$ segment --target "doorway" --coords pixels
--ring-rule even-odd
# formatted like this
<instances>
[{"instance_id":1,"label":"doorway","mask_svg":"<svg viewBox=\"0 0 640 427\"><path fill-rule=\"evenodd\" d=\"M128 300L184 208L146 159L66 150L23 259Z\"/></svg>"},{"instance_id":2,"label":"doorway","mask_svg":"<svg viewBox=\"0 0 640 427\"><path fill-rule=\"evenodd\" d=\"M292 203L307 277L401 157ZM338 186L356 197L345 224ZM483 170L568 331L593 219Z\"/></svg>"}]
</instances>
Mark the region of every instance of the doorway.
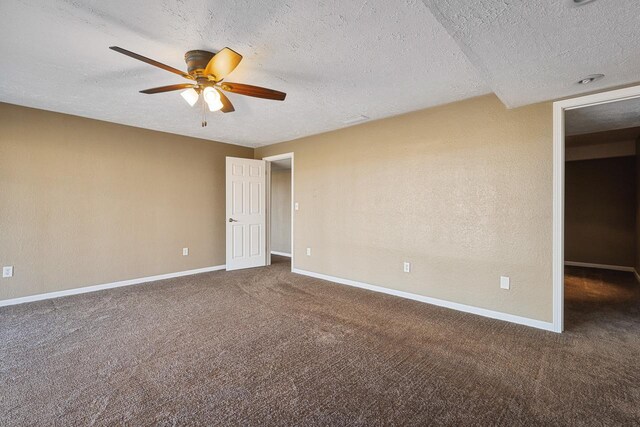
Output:
<instances>
[{"instance_id":1,"label":"doorway","mask_svg":"<svg viewBox=\"0 0 640 427\"><path fill-rule=\"evenodd\" d=\"M568 269L583 268L595 268L622 271L633 277L637 260L635 245L638 239L635 154L638 141L634 133L640 129L640 86L617 90L560 101L554 103L553 164L553 328L555 332L563 332L565 324L565 262ZM593 200L599 193L603 198L600 203ZM629 182L628 186L620 188L622 181ZM583 189L583 185L592 185L591 189ZM589 206L583 205L585 200L589 201ZM618 233L617 237L606 233ZM615 277L609 273L605 277Z\"/></svg>"},{"instance_id":2,"label":"doorway","mask_svg":"<svg viewBox=\"0 0 640 427\"><path fill-rule=\"evenodd\" d=\"M294 213L295 207L294 194L294 153L287 153L263 158L267 166L267 179L267 235L266 244L267 264L271 265L271 255L290 258L292 271L294 267Z\"/></svg>"}]
</instances>

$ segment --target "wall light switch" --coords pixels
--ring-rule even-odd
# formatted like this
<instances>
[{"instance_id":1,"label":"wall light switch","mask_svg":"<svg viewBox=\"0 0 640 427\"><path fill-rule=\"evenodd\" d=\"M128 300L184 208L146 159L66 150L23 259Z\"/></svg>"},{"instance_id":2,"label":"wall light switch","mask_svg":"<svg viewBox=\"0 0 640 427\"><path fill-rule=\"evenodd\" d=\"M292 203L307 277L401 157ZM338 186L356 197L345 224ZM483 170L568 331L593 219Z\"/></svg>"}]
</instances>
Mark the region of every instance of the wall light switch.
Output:
<instances>
[{"instance_id":1,"label":"wall light switch","mask_svg":"<svg viewBox=\"0 0 640 427\"><path fill-rule=\"evenodd\" d=\"M299 204L300 203L296 202L294 204L294 210L297 211L299 210Z\"/></svg>"},{"instance_id":2,"label":"wall light switch","mask_svg":"<svg viewBox=\"0 0 640 427\"><path fill-rule=\"evenodd\" d=\"M188 256L189 254L189 248L183 248L182 252L183 256Z\"/></svg>"},{"instance_id":3,"label":"wall light switch","mask_svg":"<svg viewBox=\"0 0 640 427\"><path fill-rule=\"evenodd\" d=\"M510 289L510 278L506 276L501 276L500 279L500 285L501 289L505 289L508 290Z\"/></svg>"},{"instance_id":4,"label":"wall light switch","mask_svg":"<svg viewBox=\"0 0 640 427\"><path fill-rule=\"evenodd\" d=\"M306 250L306 254L307 256L311 256L311 248L307 248Z\"/></svg>"},{"instance_id":5,"label":"wall light switch","mask_svg":"<svg viewBox=\"0 0 640 427\"><path fill-rule=\"evenodd\" d=\"M411 265L410 262L404 262L403 267L403 271L406 273L410 273L411 269Z\"/></svg>"},{"instance_id":6,"label":"wall light switch","mask_svg":"<svg viewBox=\"0 0 640 427\"><path fill-rule=\"evenodd\" d=\"M4 266L2 270L2 277L4 278L8 278L13 276L13 266Z\"/></svg>"}]
</instances>

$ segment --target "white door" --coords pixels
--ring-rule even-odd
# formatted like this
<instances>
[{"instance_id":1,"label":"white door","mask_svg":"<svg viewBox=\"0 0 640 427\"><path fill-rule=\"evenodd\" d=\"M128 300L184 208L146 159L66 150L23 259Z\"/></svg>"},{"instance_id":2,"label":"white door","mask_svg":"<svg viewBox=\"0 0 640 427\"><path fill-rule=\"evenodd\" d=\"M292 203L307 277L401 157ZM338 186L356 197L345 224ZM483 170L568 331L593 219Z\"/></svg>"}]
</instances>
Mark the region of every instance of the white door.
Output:
<instances>
[{"instance_id":1,"label":"white door","mask_svg":"<svg viewBox=\"0 0 640 427\"><path fill-rule=\"evenodd\" d=\"M232 270L262 266L266 266L266 196L266 161L260 160L226 157L226 270Z\"/></svg>"}]
</instances>

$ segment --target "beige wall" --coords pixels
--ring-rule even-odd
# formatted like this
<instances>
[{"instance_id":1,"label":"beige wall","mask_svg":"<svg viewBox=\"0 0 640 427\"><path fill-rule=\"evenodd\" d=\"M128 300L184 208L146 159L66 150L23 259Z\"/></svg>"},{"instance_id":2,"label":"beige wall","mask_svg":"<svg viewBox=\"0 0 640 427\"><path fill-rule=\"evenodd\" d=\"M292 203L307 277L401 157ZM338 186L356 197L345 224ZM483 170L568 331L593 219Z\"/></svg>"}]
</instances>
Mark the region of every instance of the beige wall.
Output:
<instances>
[{"instance_id":1,"label":"beige wall","mask_svg":"<svg viewBox=\"0 0 640 427\"><path fill-rule=\"evenodd\" d=\"M128 279L225 264L225 185L225 156L252 157L253 149L212 142L0 103L0 264L15 266L14 278L0 280L0 300ZM182 247L190 247L190 256L182 257Z\"/></svg>"},{"instance_id":2,"label":"beige wall","mask_svg":"<svg viewBox=\"0 0 640 427\"><path fill-rule=\"evenodd\" d=\"M635 156L602 159L584 160L567 162L565 166L565 260L569 261L634 267L636 256L636 161Z\"/></svg>"},{"instance_id":3,"label":"beige wall","mask_svg":"<svg viewBox=\"0 0 640 427\"><path fill-rule=\"evenodd\" d=\"M300 210L296 212L295 239L297 268L545 321L552 319L551 242L552 184L552 134L551 103L508 110L493 96L486 96L254 150L42 111L0 104L0 264L15 266L15 278L0 280L0 300L8 298L222 264L224 260L224 156L261 157L292 151L296 153L295 184ZM499 275L510 275L513 289L506 291L499 289ZM412 262L412 273L402 273L402 261ZM188 246L192 254L182 257L180 248ZM305 256L305 247L312 247L312 257Z\"/></svg>"},{"instance_id":4,"label":"beige wall","mask_svg":"<svg viewBox=\"0 0 640 427\"><path fill-rule=\"evenodd\" d=\"M552 315L552 110L550 103L507 110L496 97L490 95L258 149L255 158L295 151L295 199L301 206L295 213L295 267L301 269L550 322ZM511 291L500 290L500 275L509 275L512 281ZM404 260L412 262L412 273L401 272ZM307 247L312 247L312 257L304 254Z\"/></svg>"},{"instance_id":5,"label":"beige wall","mask_svg":"<svg viewBox=\"0 0 640 427\"><path fill-rule=\"evenodd\" d=\"M271 250L283 253L291 253L291 170L273 170L271 176Z\"/></svg>"}]
</instances>

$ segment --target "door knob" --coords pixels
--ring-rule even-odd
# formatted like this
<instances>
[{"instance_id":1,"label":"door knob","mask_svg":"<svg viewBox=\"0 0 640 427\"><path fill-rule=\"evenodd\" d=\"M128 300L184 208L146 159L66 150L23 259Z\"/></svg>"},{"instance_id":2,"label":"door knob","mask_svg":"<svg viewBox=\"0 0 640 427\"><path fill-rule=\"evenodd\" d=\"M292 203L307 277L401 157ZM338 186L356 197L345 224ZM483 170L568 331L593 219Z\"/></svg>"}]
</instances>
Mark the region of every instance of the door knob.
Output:
<instances>
[{"instance_id":1,"label":"door knob","mask_svg":"<svg viewBox=\"0 0 640 427\"><path fill-rule=\"evenodd\" d=\"M229 218L229 222L237 222L239 221L232 218Z\"/></svg>"}]
</instances>

